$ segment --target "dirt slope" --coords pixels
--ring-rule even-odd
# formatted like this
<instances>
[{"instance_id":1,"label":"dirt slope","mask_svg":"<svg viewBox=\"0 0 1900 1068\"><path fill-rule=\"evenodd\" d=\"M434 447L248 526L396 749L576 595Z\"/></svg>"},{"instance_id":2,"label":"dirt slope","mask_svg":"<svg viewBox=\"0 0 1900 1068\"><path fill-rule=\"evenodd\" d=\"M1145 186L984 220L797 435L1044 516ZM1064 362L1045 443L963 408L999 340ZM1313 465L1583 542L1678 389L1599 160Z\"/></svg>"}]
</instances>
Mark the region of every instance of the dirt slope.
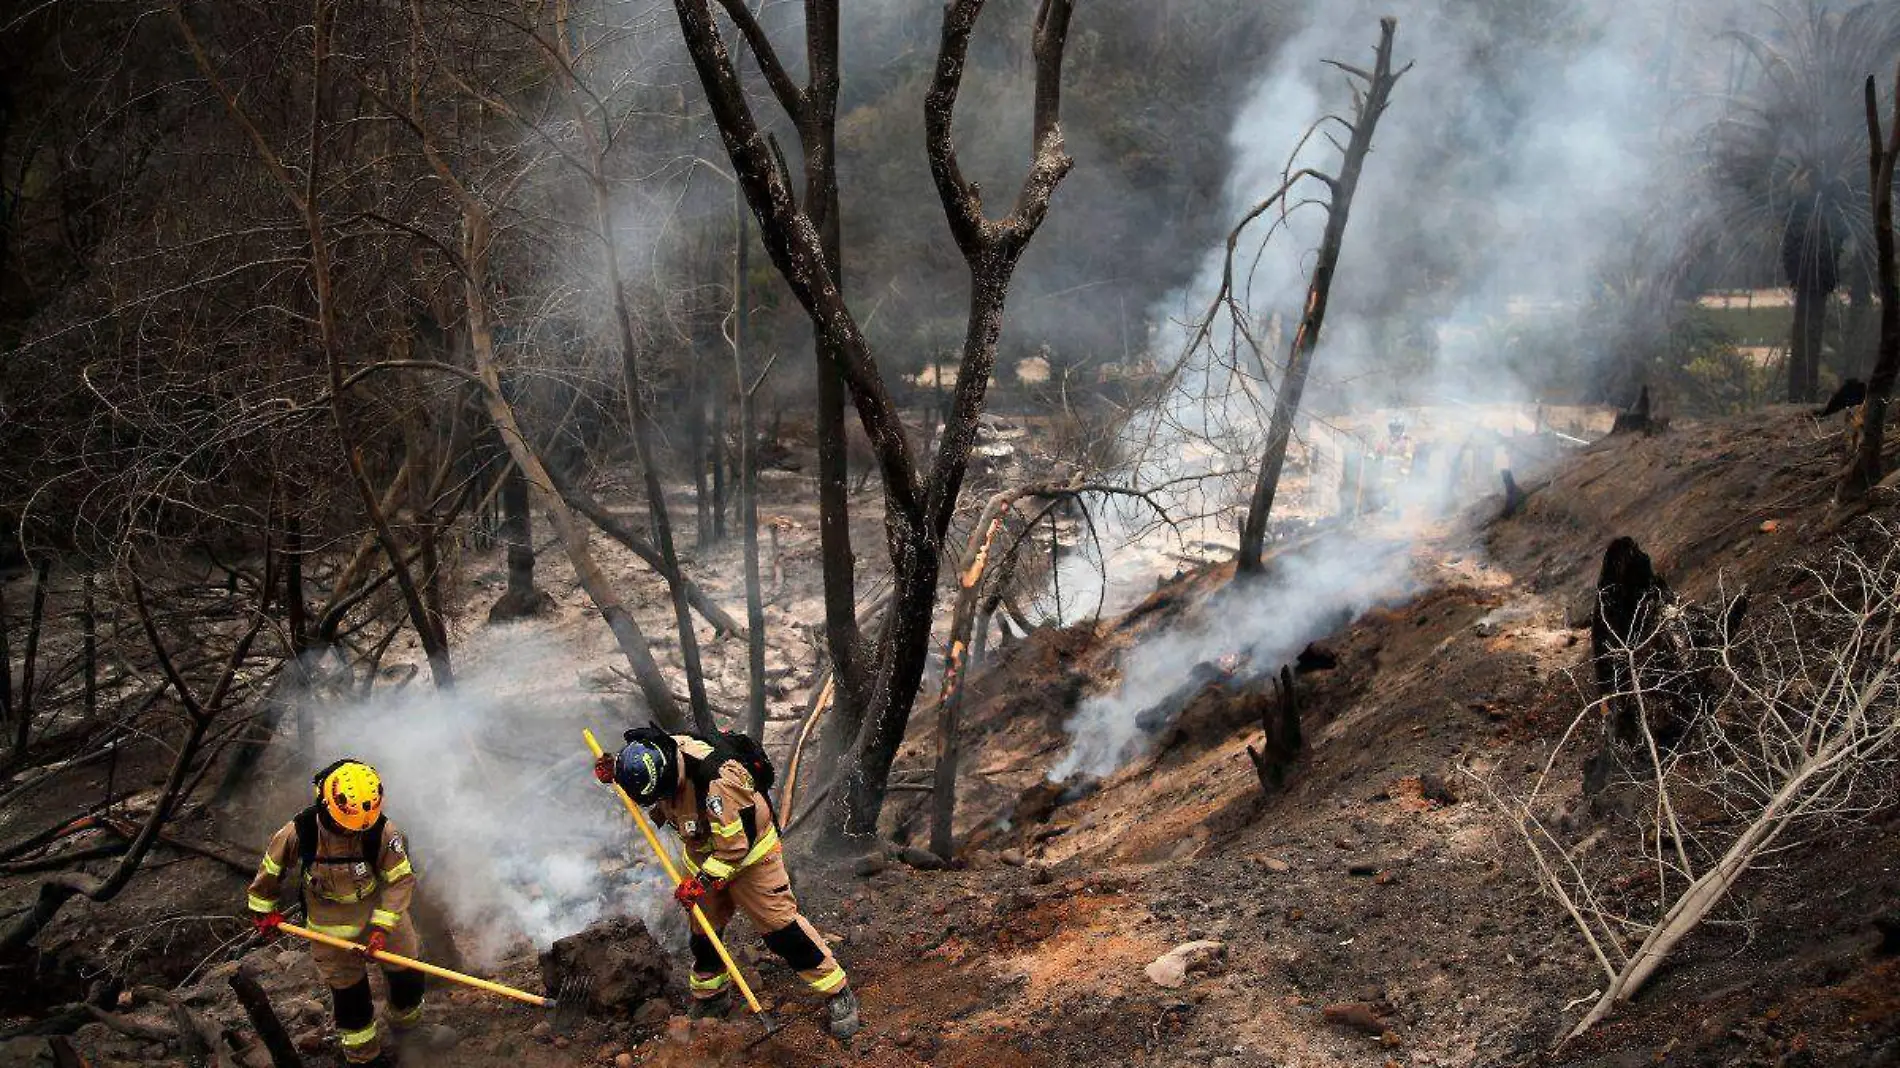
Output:
<instances>
[{"instance_id":1,"label":"dirt slope","mask_svg":"<svg viewBox=\"0 0 1900 1068\"><path fill-rule=\"evenodd\" d=\"M598 1064L623 1051L641 1065L950 1066L1179 1065L1879 1064L1900 1062L1900 984L1869 923L1900 891L1891 807L1850 839L1792 849L1744 884L1747 908L1693 937L1639 1002L1554 1059L1545 1052L1578 1001L1602 983L1572 929L1534 884L1525 855L1461 769L1509 786L1529 775L1584 701L1587 596L1605 542L1625 533L1641 541L1676 588L1697 598L1742 584L1772 594L1786 565L1821 550L1836 531L1826 500L1839 439L1798 412L1779 408L1740 419L1597 443L1539 482L1521 515L1494 522L1495 501L1436 534L1415 553L1419 595L1369 613L1326 641L1338 666L1299 678L1309 748L1281 791L1264 797L1242 747L1258 740L1259 685L1212 686L1189 703L1165 747L1059 807L1041 778L1066 741L1061 726L1081 694L1113 678L1120 650L1196 606L1229 578L1220 568L1177 581L1120 622L1038 633L1006 652L973 691L959 821L970 842L953 871L799 861L798 887L855 978L870 1027L847 1051L818 1033L823 1008L794 994L792 977L766 961L760 978L791 1026L754 1050L752 1024L593 1024L564 1049L532 1034L536 1013L456 995L436 1002L462 1042L450 1052L415 1050L408 1063L476 1066ZM1143 968L1172 947L1200 938L1222 941L1225 954L1172 990L1150 981ZM79 1035L101 1064L164 1062L157 1046L107 1036L94 1026ZM893 813L898 838L920 833L921 795L905 795ZM533 961L520 957L501 974L532 984ZM935 748L924 733L906 751L913 769ZM1869 537L1863 519L1837 529Z\"/></svg>"}]
</instances>

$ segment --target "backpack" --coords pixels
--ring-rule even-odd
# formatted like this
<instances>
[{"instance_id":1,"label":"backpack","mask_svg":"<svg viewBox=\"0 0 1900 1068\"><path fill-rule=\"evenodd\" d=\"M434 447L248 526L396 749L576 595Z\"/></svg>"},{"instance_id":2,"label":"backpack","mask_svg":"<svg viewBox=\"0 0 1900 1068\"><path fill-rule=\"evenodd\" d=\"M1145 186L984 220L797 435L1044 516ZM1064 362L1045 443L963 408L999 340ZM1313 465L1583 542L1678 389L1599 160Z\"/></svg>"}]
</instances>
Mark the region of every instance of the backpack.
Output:
<instances>
[{"instance_id":1,"label":"backpack","mask_svg":"<svg viewBox=\"0 0 1900 1068\"><path fill-rule=\"evenodd\" d=\"M767 795L776 781L776 770L771 760L760 744L742 732L720 731L711 736L691 735L712 747L713 752L703 759L686 758L686 772L702 797L712 781L718 778L720 770L726 761L737 761L750 775L758 792ZM650 725L645 727L629 729L623 735L625 741L649 744L672 756L679 756L673 737L661 727Z\"/></svg>"}]
</instances>

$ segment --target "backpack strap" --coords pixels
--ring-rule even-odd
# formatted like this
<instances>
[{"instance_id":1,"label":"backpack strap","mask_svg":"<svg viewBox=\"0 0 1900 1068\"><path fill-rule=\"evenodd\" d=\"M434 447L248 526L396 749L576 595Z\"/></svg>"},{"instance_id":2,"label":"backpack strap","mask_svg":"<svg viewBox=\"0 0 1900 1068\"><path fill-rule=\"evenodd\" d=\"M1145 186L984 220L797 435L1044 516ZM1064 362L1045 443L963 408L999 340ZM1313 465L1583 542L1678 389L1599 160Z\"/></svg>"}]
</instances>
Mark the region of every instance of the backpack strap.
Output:
<instances>
[{"instance_id":1,"label":"backpack strap","mask_svg":"<svg viewBox=\"0 0 1900 1068\"><path fill-rule=\"evenodd\" d=\"M319 832L318 808L314 804L299 812L293 819L298 846L299 858L302 870L307 878L316 860Z\"/></svg>"},{"instance_id":2,"label":"backpack strap","mask_svg":"<svg viewBox=\"0 0 1900 1068\"><path fill-rule=\"evenodd\" d=\"M387 822L386 815L379 814L377 821L362 833L363 858L373 872L380 878L380 860Z\"/></svg>"}]
</instances>

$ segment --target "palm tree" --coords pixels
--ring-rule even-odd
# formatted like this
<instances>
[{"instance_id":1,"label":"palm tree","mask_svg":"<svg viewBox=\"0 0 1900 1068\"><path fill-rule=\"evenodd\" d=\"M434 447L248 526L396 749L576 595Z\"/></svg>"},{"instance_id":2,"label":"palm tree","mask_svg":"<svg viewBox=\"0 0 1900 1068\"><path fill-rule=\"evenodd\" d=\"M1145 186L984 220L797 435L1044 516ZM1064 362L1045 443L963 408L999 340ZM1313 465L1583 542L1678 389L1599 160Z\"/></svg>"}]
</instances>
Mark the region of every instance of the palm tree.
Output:
<instances>
[{"instance_id":1,"label":"palm tree","mask_svg":"<svg viewBox=\"0 0 1900 1068\"><path fill-rule=\"evenodd\" d=\"M1854 277L1870 271L1872 237L1862 85L1868 74L1890 69L1900 52L1900 5L1889 0L1844 4L1815 0L1791 0L1768 6L1774 24L1768 33L1731 32L1748 63L1726 98L1725 114L1711 127L1712 164L1728 241L1745 249L1775 253L1795 301L1788 373L1788 401L1805 403L1816 398L1826 305L1847 272Z\"/></svg>"}]
</instances>

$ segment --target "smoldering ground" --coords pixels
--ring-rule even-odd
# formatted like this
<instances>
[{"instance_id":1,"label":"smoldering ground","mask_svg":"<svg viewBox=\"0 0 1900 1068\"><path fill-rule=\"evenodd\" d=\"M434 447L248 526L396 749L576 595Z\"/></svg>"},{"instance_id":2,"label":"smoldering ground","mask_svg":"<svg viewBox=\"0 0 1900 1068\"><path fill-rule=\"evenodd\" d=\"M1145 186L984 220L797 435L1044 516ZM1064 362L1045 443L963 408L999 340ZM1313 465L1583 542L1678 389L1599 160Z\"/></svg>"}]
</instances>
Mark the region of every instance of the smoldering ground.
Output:
<instances>
[{"instance_id":1,"label":"smoldering ground","mask_svg":"<svg viewBox=\"0 0 1900 1068\"><path fill-rule=\"evenodd\" d=\"M1627 355L1579 345L1561 353L1571 367L1523 367L1498 342L1532 308L1551 321L1606 311L1591 299L1614 271L1666 272L1687 253L1708 170L1696 137L1712 120L1722 78L1732 78L1736 44L1729 31L1763 25L1774 16L1764 5L1733 0L1538 0L1520 4L1403 1L1308 4L1248 95L1228 138L1233 157L1224 216L1235 221L1304 166L1337 172L1341 124L1324 116L1351 117L1351 82L1328 59L1368 69L1381 15L1398 17L1395 66L1410 65L1381 120L1356 198L1296 437L1308 441L1327 421L1375 407L1430 408L1442 438L1471 440L1488 432L1476 417L1461 427L1459 407L1474 401L1536 403L1552 382L1581 377L1620 382L1614 362ZM1325 190L1312 178L1291 187L1288 212L1270 211L1237 245L1235 293L1260 355L1223 316L1199 348L1188 345L1218 290L1227 250L1210 248L1194 283L1153 307L1150 352L1172 374L1173 389L1125 428L1123 481L1146 488L1169 485L1161 499L1196 520L1193 537L1229 543L1250 482L1260 453L1273 393L1305 292L1325 213L1310 202ZM1118 691L1086 701L1070 725L1076 742L1051 775L1109 772L1141 750L1134 718L1178 685L1189 666L1233 653L1289 657L1315 626L1404 593L1409 580L1401 561L1424 525L1385 525L1378 533L1342 528L1282 560L1272 576L1212 601L1200 616L1129 652ZM1171 535L1134 510L1100 502L1101 549L1075 553L1059 574L1072 603L1092 608L1104 575L1127 576L1157 554L1124 552L1127 540ZM1466 503L1444 479L1411 481L1406 504L1438 515ZM1119 608L1140 586L1123 582ZM1292 503L1283 484L1277 515Z\"/></svg>"}]
</instances>

